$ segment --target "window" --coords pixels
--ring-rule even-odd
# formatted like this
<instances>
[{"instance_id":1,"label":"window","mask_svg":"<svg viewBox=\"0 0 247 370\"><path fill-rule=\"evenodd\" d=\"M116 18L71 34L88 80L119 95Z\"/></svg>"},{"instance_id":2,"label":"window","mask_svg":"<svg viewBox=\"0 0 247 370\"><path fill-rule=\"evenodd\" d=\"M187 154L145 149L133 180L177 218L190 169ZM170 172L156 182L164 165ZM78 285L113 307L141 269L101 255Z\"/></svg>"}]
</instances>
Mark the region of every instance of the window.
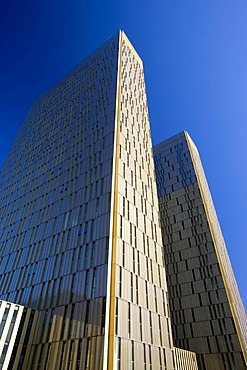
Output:
<instances>
[{"instance_id":1,"label":"window","mask_svg":"<svg viewBox=\"0 0 247 370\"><path fill-rule=\"evenodd\" d=\"M117 363L117 369L120 370L121 370L121 338L118 338L118 348Z\"/></svg>"},{"instance_id":2,"label":"window","mask_svg":"<svg viewBox=\"0 0 247 370\"><path fill-rule=\"evenodd\" d=\"M123 234L123 219L121 215L120 216L120 238L122 238Z\"/></svg>"},{"instance_id":3,"label":"window","mask_svg":"<svg viewBox=\"0 0 247 370\"><path fill-rule=\"evenodd\" d=\"M116 298L115 314L115 335L119 334L118 333L118 298Z\"/></svg>"},{"instance_id":4,"label":"window","mask_svg":"<svg viewBox=\"0 0 247 370\"><path fill-rule=\"evenodd\" d=\"M122 297L122 267L119 267L119 297Z\"/></svg>"},{"instance_id":5,"label":"window","mask_svg":"<svg viewBox=\"0 0 247 370\"><path fill-rule=\"evenodd\" d=\"M148 369L147 368L146 363L146 346L147 345L143 344L143 353L144 357L143 355L144 359L144 370Z\"/></svg>"},{"instance_id":6,"label":"window","mask_svg":"<svg viewBox=\"0 0 247 370\"><path fill-rule=\"evenodd\" d=\"M125 181L125 198L127 198L128 188L127 181Z\"/></svg>"},{"instance_id":7,"label":"window","mask_svg":"<svg viewBox=\"0 0 247 370\"><path fill-rule=\"evenodd\" d=\"M133 302L133 273L131 273L130 276L130 292L131 294L130 293L131 297L131 302Z\"/></svg>"},{"instance_id":8,"label":"window","mask_svg":"<svg viewBox=\"0 0 247 370\"><path fill-rule=\"evenodd\" d=\"M95 258L95 242L92 243L91 259L91 266L93 267L94 266Z\"/></svg>"},{"instance_id":9,"label":"window","mask_svg":"<svg viewBox=\"0 0 247 370\"><path fill-rule=\"evenodd\" d=\"M149 369L152 370L152 364L151 351L151 347L152 346L148 345L149 359Z\"/></svg>"},{"instance_id":10,"label":"window","mask_svg":"<svg viewBox=\"0 0 247 370\"><path fill-rule=\"evenodd\" d=\"M146 257L146 268L147 280L149 280L149 268L148 257Z\"/></svg>"},{"instance_id":11,"label":"window","mask_svg":"<svg viewBox=\"0 0 247 370\"><path fill-rule=\"evenodd\" d=\"M146 295L146 306L148 309L149 304L148 303L148 290L147 281L145 281L145 285Z\"/></svg>"},{"instance_id":12,"label":"window","mask_svg":"<svg viewBox=\"0 0 247 370\"><path fill-rule=\"evenodd\" d=\"M91 338L87 339L87 347L85 361L85 368L86 370L90 369L90 364L91 348Z\"/></svg>"},{"instance_id":13,"label":"window","mask_svg":"<svg viewBox=\"0 0 247 370\"><path fill-rule=\"evenodd\" d=\"M122 241L122 266L125 267L125 243L126 242Z\"/></svg>"},{"instance_id":14,"label":"window","mask_svg":"<svg viewBox=\"0 0 247 370\"><path fill-rule=\"evenodd\" d=\"M128 303L128 338L130 338L131 328L131 314L130 303Z\"/></svg>"},{"instance_id":15,"label":"window","mask_svg":"<svg viewBox=\"0 0 247 370\"><path fill-rule=\"evenodd\" d=\"M123 196L123 215L125 218L125 199Z\"/></svg>"},{"instance_id":16,"label":"window","mask_svg":"<svg viewBox=\"0 0 247 370\"><path fill-rule=\"evenodd\" d=\"M134 370L134 341L131 341L131 369Z\"/></svg>"},{"instance_id":17,"label":"window","mask_svg":"<svg viewBox=\"0 0 247 370\"><path fill-rule=\"evenodd\" d=\"M153 313L149 312L149 318L150 332L150 340L152 344L153 342L153 337L152 322L152 314Z\"/></svg>"},{"instance_id":18,"label":"window","mask_svg":"<svg viewBox=\"0 0 247 370\"><path fill-rule=\"evenodd\" d=\"M96 273L97 275L96 270L96 268L94 268L93 275L92 291L92 294L91 295L93 299L95 297L96 287Z\"/></svg>"},{"instance_id":19,"label":"window","mask_svg":"<svg viewBox=\"0 0 247 370\"><path fill-rule=\"evenodd\" d=\"M86 270L85 285L85 291L84 289L85 298L89 298L90 294L90 289L89 282L90 278L89 274L89 270Z\"/></svg>"}]
</instances>

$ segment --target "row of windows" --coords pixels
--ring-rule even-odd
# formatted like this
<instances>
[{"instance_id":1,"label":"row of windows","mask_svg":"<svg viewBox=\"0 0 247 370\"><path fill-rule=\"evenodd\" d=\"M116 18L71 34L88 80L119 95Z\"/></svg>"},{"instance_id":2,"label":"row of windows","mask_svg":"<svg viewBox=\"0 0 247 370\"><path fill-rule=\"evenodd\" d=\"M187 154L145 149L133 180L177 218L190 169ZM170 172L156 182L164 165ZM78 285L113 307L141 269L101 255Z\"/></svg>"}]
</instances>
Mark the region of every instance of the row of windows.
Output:
<instances>
[{"instance_id":1,"label":"row of windows","mask_svg":"<svg viewBox=\"0 0 247 370\"><path fill-rule=\"evenodd\" d=\"M173 357L171 352L164 348L158 347L155 348L150 345L144 343L137 346L137 344L134 340L128 341L118 336L117 341L117 370L121 370L125 368L124 363L125 365L126 359L126 354L128 354L128 358L130 359L130 363L127 365L129 370L133 370L140 366L144 370L173 369L174 367L173 361Z\"/></svg>"},{"instance_id":2,"label":"row of windows","mask_svg":"<svg viewBox=\"0 0 247 370\"><path fill-rule=\"evenodd\" d=\"M113 134L109 132L106 139L105 135L102 140L98 141L93 144L87 143L87 144L82 151L83 146L78 142L78 149L74 143L73 152L66 150L60 153L54 152L53 159L46 158L49 160L47 161L43 161L41 165L37 168L37 161L41 161L41 160L36 153L36 160L31 165L29 164L27 169L21 169L20 178L16 172L14 176L15 181L9 186L6 184L2 184L3 189L3 193L1 196L3 199L10 194L11 195L15 190L15 197L18 197L18 192L20 192L22 187L31 186L32 182L44 184L47 180L51 180L55 175L54 171L56 171L62 176L60 182L66 182L66 178L74 178L75 176L74 172L77 171L77 176L85 172L85 169L89 170L97 167L109 158L109 154L112 147ZM50 171L50 177L46 176Z\"/></svg>"},{"instance_id":3,"label":"row of windows","mask_svg":"<svg viewBox=\"0 0 247 370\"><path fill-rule=\"evenodd\" d=\"M20 230L25 231L33 225L35 225L35 220L38 219L38 225L48 219L60 216L64 212L70 209L74 209L80 206L84 209L90 202L100 200L104 203L104 196L107 191L106 187L109 187L109 181L106 181L107 175L103 178L101 173L98 173L100 179L93 181L93 177L96 172L95 173L88 171L84 177L88 179L88 183L83 187L83 176L79 176L69 183L66 183L50 191L43 185L16 199L11 203L5 206L1 213L5 214L6 210L8 210L8 214L2 219L0 226L0 230L5 228L5 236L12 229L18 227L21 221L22 223ZM86 220L87 216L81 216L80 221ZM45 218L43 218L44 212L45 209ZM55 186L55 181L51 185ZM31 218L33 222L29 222ZM8 235L8 239L12 236ZM44 192L48 190L45 194Z\"/></svg>"},{"instance_id":4,"label":"row of windows","mask_svg":"<svg viewBox=\"0 0 247 370\"><path fill-rule=\"evenodd\" d=\"M45 207L38 212L31 214L12 225L10 225L1 231L0 232L2 243L1 253L0 256L3 256L16 250L36 243L46 239L53 235L65 232L73 236L72 248L79 243L86 243L95 238L108 233L107 229L109 221L109 214L111 198L111 194L109 193L90 201L79 207L74 208L70 211L71 206L66 202L73 199L67 198L63 205L67 204L68 211L60 214L58 207ZM83 232L79 231L79 227L86 234L85 239L79 238ZM102 234L100 232L100 223L102 223ZM56 216L52 215L49 217L47 216L54 212ZM87 229L90 233L84 231ZM78 238L75 237L77 233Z\"/></svg>"},{"instance_id":5,"label":"row of windows","mask_svg":"<svg viewBox=\"0 0 247 370\"><path fill-rule=\"evenodd\" d=\"M47 135L46 134L46 130L50 130L51 126L50 122L54 116L54 102L56 103L55 105L56 109L59 109L56 102L60 101L65 102L65 97L62 99L52 98L52 93L54 90L49 91L46 95L42 97L44 106L46 100L49 99L53 100L53 106L48 108L52 113L49 119L47 109L44 110L45 116L45 120L40 117L40 111L38 115L40 120L42 119L43 137ZM102 97L103 95L105 106L109 105L107 104L108 99L104 99L107 94L107 90L104 85L104 79L100 79L96 85L97 89L100 88L100 85L103 85L99 93L99 96L98 98L92 93L92 98L88 97L92 104L94 98L97 98L95 107L98 109L94 113L94 122L97 117L96 115L98 111L102 116L102 107L99 101L99 97ZM35 113L34 115L30 114L28 115L31 116L26 119L32 121L32 133L31 137L35 135L36 139L35 142L36 150L37 152L37 147L38 143L37 139L40 135L39 131L41 122L37 121L35 118ZM27 149L23 152L24 156L29 156L30 146L31 139L26 143ZM64 127L63 133L65 137L69 135L66 131L72 125L68 125L66 121L66 126ZM14 146L12 149L12 154L16 158L18 157L14 151ZM25 158L22 157L21 160L22 168L25 161ZM109 77L112 77L112 73L113 71L109 69ZM38 130L36 134L35 130L35 120ZM73 100L73 96L68 96L68 100ZM89 81L92 86L92 82L88 75L87 77ZM49 122L49 125L47 127L43 122ZM17 149L19 153L19 145L16 141ZM90 107L90 112L96 109L92 108L94 107ZM22 149L26 141L22 142ZM21 140L21 133L19 136L19 140ZM81 98L84 94L80 94ZM86 86L85 81L83 86ZM35 111L35 104L33 110ZM112 89L113 92L116 89ZM76 93L78 97L78 92L76 92ZM85 103L83 107L86 107ZM16 161L17 164L20 161ZM15 169L18 170L18 168ZM115 80L114 83L115 85ZM57 121L56 124L57 126Z\"/></svg>"},{"instance_id":6,"label":"row of windows","mask_svg":"<svg viewBox=\"0 0 247 370\"><path fill-rule=\"evenodd\" d=\"M45 281L57 278L64 275L87 269L91 267L102 265L108 262L108 239L99 239L95 242L85 244L75 248L73 243L69 244L70 251L68 249L68 235L63 235L47 239L44 243L36 244L31 248L29 247L23 249L19 252L1 259L2 269L1 278L0 276L2 292L9 290L12 291L25 284L25 286L36 284L41 281ZM71 237L71 242L73 241Z\"/></svg>"},{"instance_id":7,"label":"row of windows","mask_svg":"<svg viewBox=\"0 0 247 370\"><path fill-rule=\"evenodd\" d=\"M2 298L12 301L17 301L29 306L40 310L49 308L63 306L75 302L80 302L89 299L94 299L105 296L106 292L106 275L107 267L103 265L99 267L64 276L64 277L29 286L29 282L25 283L25 288L11 292L11 286L6 294L2 293ZM21 276L20 275L20 279L26 279ZM30 279L29 275L26 280Z\"/></svg>"},{"instance_id":8,"label":"row of windows","mask_svg":"<svg viewBox=\"0 0 247 370\"><path fill-rule=\"evenodd\" d=\"M155 311L165 316L170 317L167 293L161 288L159 288L163 285L159 275L157 282L157 277L155 280L150 278L150 271L144 272L140 275L137 275L124 269L120 266L117 270L119 280L117 288L117 293L119 297L128 301ZM147 265L146 267L148 271L148 260L146 258Z\"/></svg>"}]
</instances>

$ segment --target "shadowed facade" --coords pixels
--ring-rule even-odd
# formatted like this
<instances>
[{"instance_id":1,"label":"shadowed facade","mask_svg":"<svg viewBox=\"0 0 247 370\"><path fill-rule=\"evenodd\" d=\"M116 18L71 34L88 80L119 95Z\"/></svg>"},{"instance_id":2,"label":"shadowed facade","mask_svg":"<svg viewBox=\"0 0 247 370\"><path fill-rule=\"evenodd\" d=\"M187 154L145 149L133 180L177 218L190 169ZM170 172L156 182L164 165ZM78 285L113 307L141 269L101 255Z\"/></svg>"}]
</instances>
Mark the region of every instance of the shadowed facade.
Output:
<instances>
[{"instance_id":1,"label":"shadowed facade","mask_svg":"<svg viewBox=\"0 0 247 370\"><path fill-rule=\"evenodd\" d=\"M196 146L185 131L153 147L154 154L161 223L163 238L171 313L174 344L179 347L196 352L199 370L244 370L246 365L246 343L247 333L246 316L227 252L201 162Z\"/></svg>"}]
</instances>

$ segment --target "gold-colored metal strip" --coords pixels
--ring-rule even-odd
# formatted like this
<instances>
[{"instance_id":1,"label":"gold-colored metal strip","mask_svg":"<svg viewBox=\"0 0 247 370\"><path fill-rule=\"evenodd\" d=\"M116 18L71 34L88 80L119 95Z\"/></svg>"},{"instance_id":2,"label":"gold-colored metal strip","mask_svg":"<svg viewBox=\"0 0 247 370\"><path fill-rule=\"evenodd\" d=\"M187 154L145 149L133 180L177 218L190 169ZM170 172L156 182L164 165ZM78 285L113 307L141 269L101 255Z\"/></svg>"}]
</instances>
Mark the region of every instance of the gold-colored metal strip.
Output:
<instances>
[{"instance_id":1,"label":"gold-colored metal strip","mask_svg":"<svg viewBox=\"0 0 247 370\"><path fill-rule=\"evenodd\" d=\"M118 196L118 177L119 155L119 139L120 129L121 85L121 75L122 69L121 64L122 42L122 31L119 31L118 56L117 86L116 93L116 101L115 120L114 137L113 160L112 182L111 205L110 213L109 244L107 279L106 313L105 334L104 342L103 365L103 370L114 369L114 316L115 302L116 270L116 242L117 228Z\"/></svg>"}]
</instances>

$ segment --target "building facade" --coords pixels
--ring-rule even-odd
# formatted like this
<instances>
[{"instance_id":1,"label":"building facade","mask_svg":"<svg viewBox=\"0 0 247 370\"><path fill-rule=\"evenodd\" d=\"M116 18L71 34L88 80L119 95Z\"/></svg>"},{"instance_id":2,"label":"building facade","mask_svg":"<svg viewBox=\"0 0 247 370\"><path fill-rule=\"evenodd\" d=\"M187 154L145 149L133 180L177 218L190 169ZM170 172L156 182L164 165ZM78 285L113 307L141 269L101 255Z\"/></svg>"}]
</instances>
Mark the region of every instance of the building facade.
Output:
<instances>
[{"instance_id":1,"label":"building facade","mask_svg":"<svg viewBox=\"0 0 247 370\"><path fill-rule=\"evenodd\" d=\"M25 368L24 358L28 357L34 337L36 326L38 320L39 312L23 306L13 303L0 300L0 369L3 370L9 369L16 370L21 368Z\"/></svg>"},{"instance_id":2,"label":"building facade","mask_svg":"<svg viewBox=\"0 0 247 370\"><path fill-rule=\"evenodd\" d=\"M196 147L187 132L183 132L155 146L154 153L160 212L161 225L163 237L171 312L174 345L192 351L196 352L199 370L244 370L246 366L246 348L247 330L246 317L217 217L198 152Z\"/></svg>"},{"instance_id":3,"label":"building facade","mask_svg":"<svg viewBox=\"0 0 247 370\"><path fill-rule=\"evenodd\" d=\"M176 352L173 347L161 231L159 224L158 205L142 62L122 31L109 40L33 103L21 129L1 169L0 178L0 298L27 306L40 311L32 346L25 358L25 369L75 370L114 369L175 369ZM192 370L197 367L193 354L188 354L189 359L194 358Z\"/></svg>"}]
</instances>

